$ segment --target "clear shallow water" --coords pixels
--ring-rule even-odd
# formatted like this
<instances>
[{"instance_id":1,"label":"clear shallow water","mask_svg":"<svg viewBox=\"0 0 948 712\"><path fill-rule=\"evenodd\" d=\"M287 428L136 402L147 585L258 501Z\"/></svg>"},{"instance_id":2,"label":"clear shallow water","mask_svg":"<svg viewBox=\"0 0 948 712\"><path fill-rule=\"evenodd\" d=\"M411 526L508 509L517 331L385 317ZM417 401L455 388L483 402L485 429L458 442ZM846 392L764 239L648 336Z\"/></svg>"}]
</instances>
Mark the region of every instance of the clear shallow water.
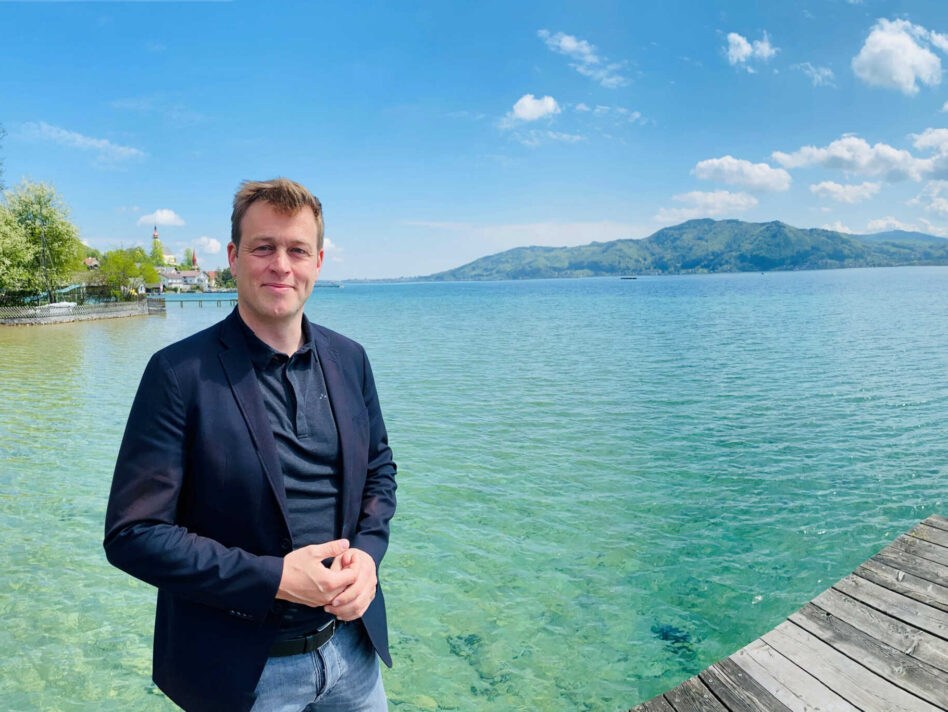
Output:
<instances>
[{"instance_id":1,"label":"clear shallow water","mask_svg":"<svg viewBox=\"0 0 948 712\"><path fill-rule=\"evenodd\" d=\"M383 569L395 665L384 677L393 710L621 710L668 688L758 636L927 514L946 511L948 384L948 268L911 268L683 277L450 284L353 285L316 291L306 308L310 317L364 342L372 359L399 471L399 508ZM10 710L151 710L174 709L149 683L154 590L108 567L101 549L102 522L114 459L139 375L152 351L222 318L226 309L169 304L168 315L0 330L0 698Z\"/></svg>"}]
</instances>

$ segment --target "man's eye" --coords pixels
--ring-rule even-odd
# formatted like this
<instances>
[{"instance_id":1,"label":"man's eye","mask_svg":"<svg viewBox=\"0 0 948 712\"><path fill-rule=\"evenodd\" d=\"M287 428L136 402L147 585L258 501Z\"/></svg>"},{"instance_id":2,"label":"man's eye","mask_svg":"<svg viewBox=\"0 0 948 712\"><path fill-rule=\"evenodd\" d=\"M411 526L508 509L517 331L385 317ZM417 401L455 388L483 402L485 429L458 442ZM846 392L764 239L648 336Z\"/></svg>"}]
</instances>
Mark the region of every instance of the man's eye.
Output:
<instances>
[{"instance_id":1,"label":"man's eye","mask_svg":"<svg viewBox=\"0 0 948 712\"><path fill-rule=\"evenodd\" d=\"M305 249L301 248L292 248L291 252L298 255L303 256L307 255L308 253Z\"/></svg>"},{"instance_id":2,"label":"man's eye","mask_svg":"<svg viewBox=\"0 0 948 712\"><path fill-rule=\"evenodd\" d=\"M252 252L260 254L267 253L272 251L272 246L266 245L261 245L252 249Z\"/></svg>"}]
</instances>

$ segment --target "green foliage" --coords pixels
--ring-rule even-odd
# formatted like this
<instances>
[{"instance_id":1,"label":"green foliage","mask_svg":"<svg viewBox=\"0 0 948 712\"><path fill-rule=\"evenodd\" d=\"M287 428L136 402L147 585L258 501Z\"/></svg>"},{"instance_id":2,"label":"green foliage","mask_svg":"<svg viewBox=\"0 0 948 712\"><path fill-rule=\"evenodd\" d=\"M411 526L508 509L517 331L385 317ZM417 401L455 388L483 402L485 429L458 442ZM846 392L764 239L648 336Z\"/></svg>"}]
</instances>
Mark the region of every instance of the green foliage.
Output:
<instances>
[{"instance_id":1,"label":"green foliage","mask_svg":"<svg viewBox=\"0 0 948 712\"><path fill-rule=\"evenodd\" d=\"M157 267L161 267L164 266L164 249L160 239L154 237L151 251L149 257L151 264Z\"/></svg>"},{"instance_id":2,"label":"green foliage","mask_svg":"<svg viewBox=\"0 0 948 712\"><path fill-rule=\"evenodd\" d=\"M218 288L231 289L236 289L236 281L231 272L229 267L219 271L216 278L216 284Z\"/></svg>"},{"instance_id":3,"label":"green foliage","mask_svg":"<svg viewBox=\"0 0 948 712\"><path fill-rule=\"evenodd\" d=\"M34 275L30 271L29 266L33 261L33 247L27 237L25 230L17 221L15 217L4 205L0 204L0 291L22 291L33 290L37 288L33 280Z\"/></svg>"},{"instance_id":4,"label":"green foliage","mask_svg":"<svg viewBox=\"0 0 948 712\"><path fill-rule=\"evenodd\" d=\"M788 270L924 264L948 264L948 239L910 233L885 235L883 240L876 236L854 236L824 229L799 229L781 222L751 223L735 220L718 221L704 219L690 221L661 230L642 240L619 240L567 248L541 247L521 247L479 259L455 269L429 276L430 280L475 280L626 275Z\"/></svg>"},{"instance_id":5,"label":"green foliage","mask_svg":"<svg viewBox=\"0 0 948 712\"><path fill-rule=\"evenodd\" d=\"M149 262L143 262L140 266L140 275L143 281L146 285L158 283L160 278L155 266Z\"/></svg>"},{"instance_id":6,"label":"green foliage","mask_svg":"<svg viewBox=\"0 0 948 712\"><path fill-rule=\"evenodd\" d=\"M190 270L192 267L193 252L192 248L185 248L183 253L184 261L180 264L181 269L186 270Z\"/></svg>"},{"instance_id":7,"label":"green foliage","mask_svg":"<svg viewBox=\"0 0 948 712\"><path fill-rule=\"evenodd\" d=\"M126 296L134 292L133 280L141 279L145 284L153 284L159 281L158 274L142 247L113 250L105 253L100 262L100 266L95 278L95 283L108 287L113 296L119 297Z\"/></svg>"},{"instance_id":8,"label":"green foliage","mask_svg":"<svg viewBox=\"0 0 948 712\"><path fill-rule=\"evenodd\" d=\"M86 245L82 245L82 258L94 257L98 259L102 259L102 253L97 249Z\"/></svg>"},{"instance_id":9,"label":"green foliage","mask_svg":"<svg viewBox=\"0 0 948 712\"><path fill-rule=\"evenodd\" d=\"M15 250L13 261L29 274L22 289L41 291L50 291L70 283L73 272L82 268L83 247L78 237L78 229L68 220L69 208L51 185L24 180L16 187L4 193L5 207L18 225L28 244L28 249Z\"/></svg>"}]
</instances>

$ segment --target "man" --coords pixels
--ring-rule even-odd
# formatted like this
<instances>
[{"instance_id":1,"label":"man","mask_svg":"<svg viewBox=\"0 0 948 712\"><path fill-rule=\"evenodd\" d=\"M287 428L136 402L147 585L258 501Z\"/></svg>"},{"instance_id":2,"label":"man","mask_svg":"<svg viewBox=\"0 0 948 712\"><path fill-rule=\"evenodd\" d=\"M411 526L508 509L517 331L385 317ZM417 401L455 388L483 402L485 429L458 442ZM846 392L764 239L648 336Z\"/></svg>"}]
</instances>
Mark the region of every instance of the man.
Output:
<instances>
[{"instance_id":1,"label":"man","mask_svg":"<svg viewBox=\"0 0 948 712\"><path fill-rule=\"evenodd\" d=\"M104 547L110 563L158 588L152 679L171 699L188 711L385 710L386 704L376 653L389 665L385 608L376 573L386 549L395 502L395 470L372 373L361 345L308 321L302 312L323 263L323 223L320 202L299 184L282 178L264 182L243 182L235 197L228 260L238 288L238 306L224 321L156 353L147 366L133 404L116 465L106 518Z\"/></svg>"}]
</instances>

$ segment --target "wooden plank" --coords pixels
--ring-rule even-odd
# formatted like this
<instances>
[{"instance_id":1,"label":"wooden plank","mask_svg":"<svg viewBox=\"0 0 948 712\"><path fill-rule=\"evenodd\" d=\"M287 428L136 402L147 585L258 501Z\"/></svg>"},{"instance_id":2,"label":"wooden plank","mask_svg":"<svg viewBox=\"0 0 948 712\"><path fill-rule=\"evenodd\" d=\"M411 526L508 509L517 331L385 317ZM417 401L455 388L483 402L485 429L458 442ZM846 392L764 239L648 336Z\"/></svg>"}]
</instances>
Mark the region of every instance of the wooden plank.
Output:
<instances>
[{"instance_id":1,"label":"wooden plank","mask_svg":"<svg viewBox=\"0 0 948 712\"><path fill-rule=\"evenodd\" d=\"M631 712L676 712L661 695L658 696L638 705L633 708Z\"/></svg>"},{"instance_id":2,"label":"wooden plank","mask_svg":"<svg viewBox=\"0 0 948 712\"><path fill-rule=\"evenodd\" d=\"M918 576L914 573L924 573L902 558L896 562L886 558L872 558L856 569L855 574L898 593L944 611L948 612L948 587ZM901 569L886 563L899 564Z\"/></svg>"},{"instance_id":3,"label":"wooden plank","mask_svg":"<svg viewBox=\"0 0 948 712\"><path fill-rule=\"evenodd\" d=\"M791 615L789 620L844 655L893 684L935 705L943 707L948 706L948 673L913 658L823 610L811 604L807 604L799 611Z\"/></svg>"},{"instance_id":4,"label":"wooden plank","mask_svg":"<svg viewBox=\"0 0 948 712\"><path fill-rule=\"evenodd\" d=\"M933 514L922 522L929 526L942 529L948 531L948 518L935 514Z\"/></svg>"},{"instance_id":5,"label":"wooden plank","mask_svg":"<svg viewBox=\"0 0 948 712\"><path fill-rule=\"evenodd\" d=\"M865 712L873 711L884 712L939 712L937 707L910 694L850 659L808 632L789 622L784 622L761 638L783 655L803 668L830 688Z\"/></svg>"},{"instance_id":6,"label":"wooden plank","mask_svg":"<svg viewBox=\"0 0 948 712\"><path fill-rule=\"evenodd\" d=\"M834 584L834 588L883 612L904 622L926 631L940 638L948 640L948 613L906 597L861 577L851 575Z\"/></svg>"},{"instance_id":7,"label":"wooden plank","mask_svg":"<svg viewBox=\"0 0 948 712\"><path fill-rule=\"evenodd\" d=\"M859 712L859 710L820 682L765 643L759 638L729 658L789 709L793 712L811 712L818 710L837 712Z\"/></svg>"},{"instance_id":8,"label":"wooden plank","mask_svg":"<svg viewBox=\"0 0 948 712\"><path fill-rule=\"evenodd\" d=\"M724 659L706 669L698 676L725 706L733 712L790 712L788 708L730 659Z\"/></svg>"},{"instance_id":9,"label":"wooden plank","mask_svg":"<svg viewBox=\"0 0 948 712\"><path fill-rule=\"evenodd\" d=\"M948 531L926 525L923 521L909 532L909 535L943 547L948 547Z\"/></svg>"},{"instance_id":10,"label":"wooden plank","mask_svg":"<svg viewBox=\"0 0 948 712\"><path fill-rule=\"evenodd\" d=\"M906 624L894 618L834 589L829 589L815 598L812 603L843 621L855 627L868 632L874 637L903 652L948 673L948 643L922 630Z\"/></svg>"},{"instance_id":11,"label":"wooden plank","mask_svg":"<svg viewBox=\"0 0 948 712\"><path fill-rule=\"evenodd\" d=\"M665 699L672 705L676 712L729 712L726 708L719 702L698 676L694 676L664 695Z\"/></svg>"},{"instance_id":12,"label":"wooden plank","mask_svg":"<svg viewBox=\"0 0 948 712\"><path fill-rule=\"evenodd\" d=\"M948 570L929 560L903 552L896 552L885 550L874 557L869 561L877 561L899 571L910 573L915 577L929 581L943 587L948 587Z\"/></svg>"},{"instance_id":13,"label":"wooden plank","mask_svg":"<svg viewBox=\"0 0 948 712\"><path fill-rule=\"evenodd\" d=\"M890 550L910 554L919 557L927 559L943 567L948 567L948 549L914 537L903 535L895 540L892 544L880 553Z\"/></svg>"}]
</instances>

